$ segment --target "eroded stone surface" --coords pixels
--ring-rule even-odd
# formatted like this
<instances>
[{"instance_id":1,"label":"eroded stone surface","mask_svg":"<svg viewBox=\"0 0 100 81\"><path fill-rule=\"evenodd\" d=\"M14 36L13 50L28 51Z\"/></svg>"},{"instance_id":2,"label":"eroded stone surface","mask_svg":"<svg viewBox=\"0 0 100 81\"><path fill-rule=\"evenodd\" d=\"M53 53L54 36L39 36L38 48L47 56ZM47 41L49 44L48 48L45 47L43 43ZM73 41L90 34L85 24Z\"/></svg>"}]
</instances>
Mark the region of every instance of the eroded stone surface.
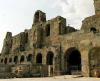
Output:
<instances>
[{"instance_id":1,"label":"eroded stone surface","mask_svg":"<svg viewBox=\"0 0 100 81\"><path fill-rule=\"evenodd\" d=\"M19 77L23 77L50 76L66 74L80 74L84 76L97 76L96 72L97 73L98 71L98 77L99 75L100 62L99 64L100 56L100 15L99 13L90 17L86 18L83 22L82 28L79 31L70 26L66 26L66 19L60 16L58 16L55 18L47 21L46 18L46 14L43 12L39 10L35 12L33 24L31 29L25 31L18 34L19 35L12 36L12 35L9 31L7 34L4 40L4 43L0 58L0 67L4 70L0 69L0 72L5 73L10 73L15 76ZM98 6L96 6L98 3L99 5L99 1L98 1L96 2L95 2L96 10L97 11ZM7 66L8 68L10 70L7 70Z\"/></svg>"}]
</instances>

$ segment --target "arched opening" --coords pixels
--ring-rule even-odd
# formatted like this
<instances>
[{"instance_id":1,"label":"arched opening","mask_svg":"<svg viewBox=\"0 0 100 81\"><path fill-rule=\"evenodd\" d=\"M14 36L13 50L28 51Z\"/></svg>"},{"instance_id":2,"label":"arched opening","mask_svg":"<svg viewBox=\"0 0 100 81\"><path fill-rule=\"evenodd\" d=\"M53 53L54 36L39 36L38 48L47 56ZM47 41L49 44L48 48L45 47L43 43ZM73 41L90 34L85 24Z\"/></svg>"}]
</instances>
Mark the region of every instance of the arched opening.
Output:
<instances>
[{"instance_id":1,"label":"arched opening","mask_svg":"<svg viewBox=\"0 0 100 81\"><path fill-rule=\"evenodd\" d=\"M34 23L40 22L39 21L39 12L36 12L34 16L35 16L34 19Z\"/></svg>"},{"instance_id":2,"label":"arched opening","mask_svg":"<svg viewBox=\"0 0 100 81\"><path fill-rule=\"evenodd\" d=\"M96 31L97 31L95 27L91 27L90 30L90 32L96 33Z\"/></svg>"},{"instance_id":3,"label":"arched opening","mask_svg":"<svg viewBox=\"0 0 100 81\"><path fill-rule=\"evenodd\" d=\"M1 63L3 63L3 59L1 59Z\"/></svg>"},{"instance_id":4,"label":"arched opening","mask_svg":"<svg viewBox=\"0 0 100 81\"><path fill-rule=\"evenodd\" d=\"M22 55L20 60L20 64L22 61L23 63L25 59L24 55Z\"/></svg>"},{"instance_id":5,"label":"arched opening","mask_svg":"<svg viewBox=\"0 0 100 81\"><path fill-rule=\"evenodd\" d=\"M5 58L4 63L7 64L7 58Z\"/></svg>"},{"instance_id":6,"label":"arched opening","mask_svg":"<svg viewBox=\"0 0 100 81\"><path fill-rule=\"evenodd\" d=\"M75 74L77 74L81 72L81 55L78 49L74 48L74 47L70 48L66 51L64 58L65 62L65 71L69 74L77 73Z\"/></svg>"},{"instance_id":7,"label":"arched opening","mask_svg":"<svg viewBox=\"0 0 100 81\"><path fill-rule=\"evenodd\" d=\"M18 60L18 56L15 56L14 59L14 63L17 64Z\"/></svg>"},{"instance_id":8,"label":"arched opening","mask_svg":"<svg viewBox=\"0 0 100 81\"><path fill-rule=\"evenodd\" d=\"M38 53L36 57L36 63L38 64L42 64L42 54L40 53Z\"/></svg>"},{"instance_id":9,"label":"arched opening","mask_svg":"<svg viewBox=\"0 0 100 81\"><path fill-rule=\"evenodd\" d=\"M48 76L53 76L53 71L54 73L53 68L53 59L54 55L52 51L49 51L47 54L46 59L46 63L48 66Z\"/></svg>"},{"instance_id":10,"label":"arched opening","mask_svg":"<svg viewBox=\"0 0 100 81\"><path fill-rule=\"evenodd\" d=\"M47 37L50 36L50 24L47 24L46 27L45 32L46 30L46 35Z\"/></svg>"},{"instance_id":11,"label":"arched opening","mask_svg":"<svg viewBox=\"0 0 100 81\"><path fill-rule=\"evenodd\" d=\"M27 61L30 62L32 61L32 54L29 54L27 58Z\"/></svg>"},{"instance_id":12,"label":"arched opening","mask_svg":"<svg viewBox=\"0 0 100 81\"><path fill-rule=\"evenodd\" d=\"M49 65L53 65L53 59L54 55L53 52L49 51L47 54L46 60L46 64Z\"/></svg>"},{"instance_id":13,"label":"arched opening","mask_svg":"<svg viewBox=\"0 0 100 81\"><path fill-rule=\"evenodd\" d=\"M12 61L12 58L9 58L9 63L13 62Z\"/></svg>"}]
</instances>

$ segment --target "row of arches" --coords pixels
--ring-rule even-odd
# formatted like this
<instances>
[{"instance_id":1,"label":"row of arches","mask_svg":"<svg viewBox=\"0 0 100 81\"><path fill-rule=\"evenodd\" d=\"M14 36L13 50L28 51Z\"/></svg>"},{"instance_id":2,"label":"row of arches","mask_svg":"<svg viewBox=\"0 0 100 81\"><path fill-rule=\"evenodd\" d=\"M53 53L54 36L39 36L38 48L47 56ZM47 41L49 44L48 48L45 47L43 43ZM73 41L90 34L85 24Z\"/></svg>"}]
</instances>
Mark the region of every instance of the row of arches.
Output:
<instances>
[{"instance_id":1,"label":"row of arches","mask_svg":"<svg viewBox=\"0 0 100 81\"><path fill-rule=\"evenodd\" d=\"M63 65L64 63L64 71L69 73L70 75L72 70L76 70L76 69L81 71L81 54L79 50L73 47L71 48L70 48L66 51L64 55L64 60L63 58L64 62ZM25 59L27 59L27 62L32 62L33 60L33 56L34 55L30 54L26 57L23 55L22 55L19 60L18 55L17 57L16 55L13 59L11 57L10 59L9 57L9 62L13 62L12 61L16 64L19 62L17 61L20 61L20 63L25 61ZM49 51L46 56L46 65L53 65L54 59L54 53L51 51ZM40 53L38 53L35 58L36 60L36 64L42 64L43 62L42 63L43 59L43 55ZM8 60L6 57L4 60L5 65L6 63L7 65L7 60ZM1 59L1 64L3 61L3 59Z\"/></svg>"},{"instance_id":2,"label":"row of arches","mask_svg":"<svg viewBox=\"0 0 100 81\"><path fill-rule=\"evenodd\" d=\"M30 54L26 57L23 55L20 57L20 60L18 56L14 56L14 58L11 58L7 59L9 58L1 59L1 63L4 63L5 64L14 62L16 65L19 61L21 63L25 61L25 59L27 59L27 62L32 62L33 56L34 55ZM52 53L51 51L47 53L46 60L46 64L49 65L53 65L53 58L54 56L53 51ZM43 57L41 53L38 53L36 57L36 64L42 64L42 59Z\"/></svg>"},{"instance_id":3,"label":"row of arches","mask_svg":"<svg viewBox=\"0 0 100 81\"><path fill-rule=\"evenodd\" d=\"M49 65L53 65L53 60L54 56L53 52L50 51L50 53L49 51L46 57L46 64ZM40 52L38 55L37 53L36 60L37 65L38 64L42 64L42 54Z\"/></svg>"},{"instance_id":4,"label":"row of arches","mask_svg":"<svg viewBox=\"0 0 100 81\"><path fill-rule=\"evenodd\" d=\"M7 56L5 59L1 59L1 63L4 63L5 64L14 62L16 65L18 62L18 56L14 56L14 58L9 58L8 60ZM30 54L26 57L27 61L27 62L32 61L32 54ZM20 63L25 61L25 56L23 54L20 58Z\"/></svg>"}]
</instances>

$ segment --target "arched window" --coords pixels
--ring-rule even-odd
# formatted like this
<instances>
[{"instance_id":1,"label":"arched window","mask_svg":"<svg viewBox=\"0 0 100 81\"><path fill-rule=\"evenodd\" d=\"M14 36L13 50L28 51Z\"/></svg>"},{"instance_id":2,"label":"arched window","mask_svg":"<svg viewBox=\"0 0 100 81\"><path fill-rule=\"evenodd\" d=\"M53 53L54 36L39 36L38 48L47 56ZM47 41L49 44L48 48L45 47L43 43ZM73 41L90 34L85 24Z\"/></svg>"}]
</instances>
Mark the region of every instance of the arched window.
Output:
<instances>
[{"instance_id":1,"label":"arched window","mask_svg":"<svg viewBox=\"0 0 100 81\"><path fill-rule=\"evenodd\" d=\"M92 27L91 29L90 27L90 32L96 33L97 29L96 31L96 28Z\"/></svg>"},{"instance_id":2,"label":"arched window","mask_svg":"<svg viewBox=\"0 0 100 81\"><path fill-rule=\"evenodd\" d=\"M4 63L7 64L7 58L5 58Z\"/></svg>"},{"instance_id":3,"label":"arched window","mask_svg":"<svg viewBox=\"0 0 100 81\"><path fill-rule=\"evenodd\" d=\"M27 58L27 61L31 62L32 60L32 54L29 54Z\"/></svg>"},{"instance_id":4,"label":"arched window","mask_svg":"<svg viewBox=\"0 0 100 81\"><path fill-rule=\"evenodd\" d=\"M25 49L24 45L20 45L20 51L25 51Z\"/></svg>"},{"instance_id":5,"label":"arched window","mask_svg":"<svg viewBox=\"0 0 100 81\"><path fill-rule=\"evenodd\" d=\"M23 63L25 59L24 55L22 55L20 60L20 64L22 61Z\"/></svg>"},{"instance_id":6,"label":"arched window","mask_svg":"<svg viewBox=\"0 0 100 81\"><path fill-rule=\"evenodd\" d=\"M12 58L9 58L9 63L13 62L12 61Z\"/></svg>"},{"instance_id":7,"label":"arched window","mask_svg":"<svg viewBox=\"0 0 100 81\"><path fill-rule=\"evenodd\" d=\"M3 59L1 59L1 63L3 63Z\"/></svg>"},{"instance_id":8,"label":"arched window","mask_svg":"<svg viewBox=\"0 0 100 81\"><path fill-rule=\"evenodd\" d=\"M49 51L47 54L46 60L46 64L49 65L53 65L53 59L54 55L53 52Z\"/></svg>"},{"instance_id":9,"label":"arched window","mask_svg":"<svg viewBox=\"0 0 100 81\"><path fill-rule=\"evenodd\" d=\"M14 63L17 64L18 62L18 56L15 56L14 59Z\"/></svg>"},{"instance_id":10,"label":"arched window","mask_svg":"<svg viewBox=\"0 0 100 81\"><path fill-rule=\"evenodd\" d=\"M46 36L50 36L50 24L47 24L46 27L45 32L46 30Z\"/></svg>"},{"instance_id":11,"label":"arched window","mask_svg":"<svg viewBox=\"0 0 100 81\"><path fill-rule=\"evenodd\" d=\"M42 54L40 53L38 53L36 57L36 63L38 64L42 64Z\"/></svg>"}]
</instances>

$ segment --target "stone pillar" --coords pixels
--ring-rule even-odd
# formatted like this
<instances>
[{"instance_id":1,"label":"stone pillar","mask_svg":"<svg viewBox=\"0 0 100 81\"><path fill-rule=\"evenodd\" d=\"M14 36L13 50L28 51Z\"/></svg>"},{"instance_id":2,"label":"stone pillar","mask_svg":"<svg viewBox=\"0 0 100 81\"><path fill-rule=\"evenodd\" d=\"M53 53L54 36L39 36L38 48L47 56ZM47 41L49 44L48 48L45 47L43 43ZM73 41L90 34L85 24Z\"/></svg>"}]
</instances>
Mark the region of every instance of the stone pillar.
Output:
<instances>
[{"instance_id":1,"label":"stone pillar","mask_svg":"<svg viewBox=\"0 0 100 81\"><path fill-rule=\"evenodd\" d=\"M95 12L96 14L100 14L100 0L94 0L94 2Z\"/></svg>"},{"instance_id":2,"label":"stone pillar","mask_svg":"<svg viewBox=\"0 0 100 81\"><path fill-rule=\"evenodd\" d=\"M81 60L82 64L82 75L88 77L90 76L90 72L89 68L90 70L89 65L89 55L87 50L85 50L81 52L82 56L81 54L82 62Z\"/></svg>"}]
</instances>

